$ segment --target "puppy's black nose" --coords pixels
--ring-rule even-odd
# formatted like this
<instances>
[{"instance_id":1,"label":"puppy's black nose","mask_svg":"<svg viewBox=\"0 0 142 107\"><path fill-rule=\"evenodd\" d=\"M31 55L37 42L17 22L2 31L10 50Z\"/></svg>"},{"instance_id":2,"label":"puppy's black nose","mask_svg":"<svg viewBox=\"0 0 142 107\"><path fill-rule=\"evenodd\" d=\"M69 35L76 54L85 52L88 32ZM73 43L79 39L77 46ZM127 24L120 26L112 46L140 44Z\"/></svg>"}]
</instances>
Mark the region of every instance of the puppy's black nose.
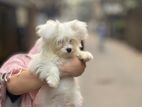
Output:
<instances>
[{"instance_id":1,"label":"puppy's black nose","mask_svg":"<svg viewBox=\"0 0 142 107\"><path fill-rule=\"evenodd\" d=\"M68 48L66 49L69 54L72 50L71 48L70 48Z\"/></svg>"}]
</instances>

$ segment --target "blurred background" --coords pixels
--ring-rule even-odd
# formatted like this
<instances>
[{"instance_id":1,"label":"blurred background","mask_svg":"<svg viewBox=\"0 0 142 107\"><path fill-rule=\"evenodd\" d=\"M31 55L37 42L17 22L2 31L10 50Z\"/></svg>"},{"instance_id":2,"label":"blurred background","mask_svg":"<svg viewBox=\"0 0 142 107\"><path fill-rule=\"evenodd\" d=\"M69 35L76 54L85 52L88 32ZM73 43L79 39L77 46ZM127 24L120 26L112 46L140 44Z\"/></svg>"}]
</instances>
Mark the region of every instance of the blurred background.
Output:
<instances>
[{"instance_id":1,"label":"blurred background","mask_svg":"<svg viewBox=\"0 0 142 107\"><path fill-rule=\"evenodd\" d=\"M94 56L94 60L87 63L87 67L84 74L80 77L81 91L84 97L84 102L83 107L142 107L142 0L0 0L0 65L12 55L16 53L23 52L28 52L29 50L34 44L37 37L35 33L35 26L41 24L45 23L49 19L57 19L61 21L67 21L71 20L76 19L87 22L88 26L89 33L89 37L85 43L85 49L91 52Z\"/></svg>"}]
</instances>

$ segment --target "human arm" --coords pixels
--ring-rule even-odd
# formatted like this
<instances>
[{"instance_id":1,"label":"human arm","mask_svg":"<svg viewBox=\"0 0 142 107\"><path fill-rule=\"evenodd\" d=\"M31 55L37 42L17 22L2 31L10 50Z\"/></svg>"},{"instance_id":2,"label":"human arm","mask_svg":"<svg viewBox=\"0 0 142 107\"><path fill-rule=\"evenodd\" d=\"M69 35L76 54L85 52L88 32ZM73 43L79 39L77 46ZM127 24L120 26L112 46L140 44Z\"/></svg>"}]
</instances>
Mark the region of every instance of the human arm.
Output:
<instances>
[{"instance_id":1,"label":"human arm","mask_svg":"<svg viewBox=\"0 0 142 107\"><path fill-rule=\"evenodd\" d=\"M30 92L31 91L38 89L45 83L39 79L37 78L39 77L37 77L27 70L22 70L22 71L19 75L15 74L10 77L10 78L6 83L7 90L12 94L15 95L19 95Z\"/></svg>"},{"instance_id":2,"label":"human arm","mask_svg":"<svg viewBox=\"0 0 142 107\"><path fill-rule=\"evenodd\" d=\"M44 84L46 83L42 81L37 77L33 74L27 70L23 70L20 74L20 75L17 76L16 74L12 75L9 81L7 83L6 81L7 88L9 92L15 95L19 95L30 92L31 91L39 89L43 84ZM82 74L85 68L85 63L84 63L81 61L76 57L75 57L71 59L70 63L64 64L59 66L59 68L61 72L61 78L63 77L74 76L74 77L78 76Z\"/></svg>"}]
</instances>

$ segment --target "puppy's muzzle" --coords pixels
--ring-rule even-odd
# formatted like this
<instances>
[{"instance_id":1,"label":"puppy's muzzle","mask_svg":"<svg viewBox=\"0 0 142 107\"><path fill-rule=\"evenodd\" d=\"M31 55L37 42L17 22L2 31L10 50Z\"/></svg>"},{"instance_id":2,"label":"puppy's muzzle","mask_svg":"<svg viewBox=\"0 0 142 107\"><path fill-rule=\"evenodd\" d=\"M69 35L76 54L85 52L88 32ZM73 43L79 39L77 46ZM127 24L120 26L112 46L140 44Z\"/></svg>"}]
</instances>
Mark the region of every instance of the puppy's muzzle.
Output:
<instances>
[{"instance_id":1,"label":"puppy's muzzle","mask_svg":"<svg viewBox=\"0 0 142 107\"><path fill-rule=\"evenodd\" d=\"M69 53L71 53L72 49L71 48L67 48L66 51Z\"/></svg>"}]
</instances>

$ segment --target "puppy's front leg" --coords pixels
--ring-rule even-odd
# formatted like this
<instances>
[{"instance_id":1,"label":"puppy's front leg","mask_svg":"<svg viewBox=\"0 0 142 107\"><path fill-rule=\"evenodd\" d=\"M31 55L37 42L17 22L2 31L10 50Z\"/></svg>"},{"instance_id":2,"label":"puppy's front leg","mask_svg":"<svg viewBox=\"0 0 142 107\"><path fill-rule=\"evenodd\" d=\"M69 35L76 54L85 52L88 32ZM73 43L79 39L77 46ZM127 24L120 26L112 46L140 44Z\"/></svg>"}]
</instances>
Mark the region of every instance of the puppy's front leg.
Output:
<instances>
[{"instance_id":1,"label":"puppy's front leg","mask_svg":"<svg viewBox=\"0 0 142 107\"><path fill-rule=\"evenodd\" d=\"M93 55L89 52L88 51L84 51L78 50L77 55L79 58L80 59L85 61L85 62L90 60L93 59Z\"/></svg>"},{"instance_id":2,"label":"puppy's front leg","mask_svg":"<svg viewBox=\"0 0 142 107\"><path fill-rule=\"evenodd\" d=\"M56 88L58 86L60 79L60 74L59 70L57 66L52 66L51 68L50 66L49 72L47 74L46 81L50 87Z\"/></svg>"}]
</instances>

